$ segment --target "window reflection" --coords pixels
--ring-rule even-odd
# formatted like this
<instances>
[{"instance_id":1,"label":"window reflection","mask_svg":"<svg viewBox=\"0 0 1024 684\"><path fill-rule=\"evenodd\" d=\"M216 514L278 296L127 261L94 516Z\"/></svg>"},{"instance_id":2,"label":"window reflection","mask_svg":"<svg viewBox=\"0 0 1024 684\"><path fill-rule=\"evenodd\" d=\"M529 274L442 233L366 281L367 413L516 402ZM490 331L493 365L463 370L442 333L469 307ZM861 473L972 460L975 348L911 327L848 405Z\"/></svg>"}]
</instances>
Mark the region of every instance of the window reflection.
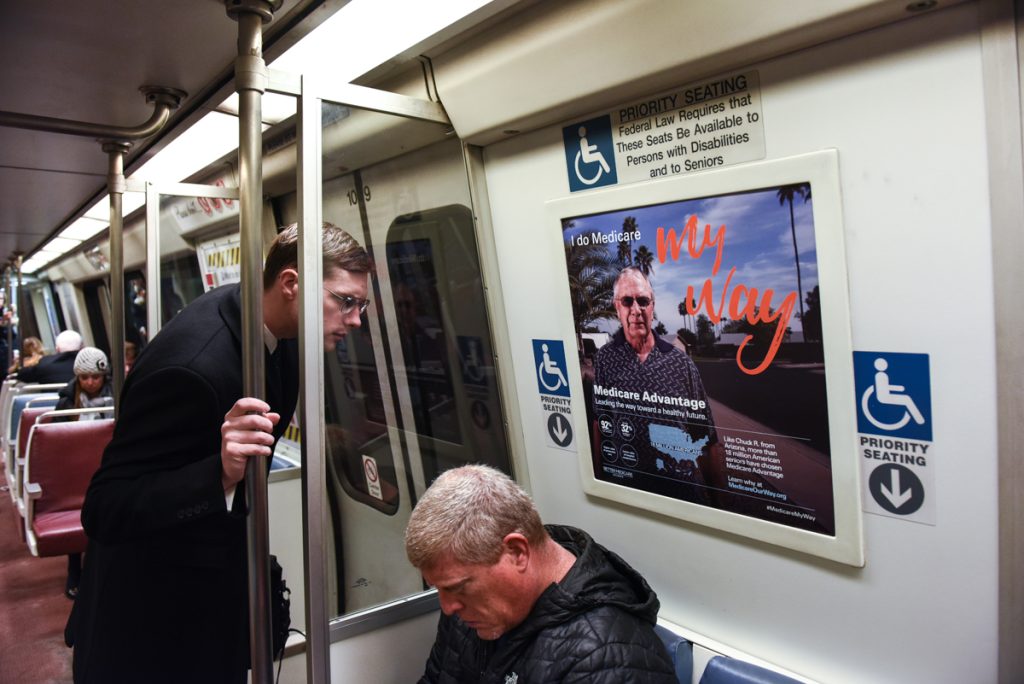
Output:
<instances>
[{"instance_id":1,"label":"window reflection","mask_svg":"<svg viewBox=\"0 0 1024 684\"><path fill-rule=\"evenodd\" d=\"M458 444L462 442L448 359L448 346L441 320L441 313L430 241L425 239L388 243L387 255L393 287L394 302L404 360L405 375L416 431L419 435ZM430 443L420 444L435 457Z\"/></svg>"},{"instance_id":2,"label":"window reflection","mask_svg":"<svg viewBox=\"0 0 1024 684\"><path fill-rule=\"evenodd\" d=\"M388 515L392 515L397 511L399 498L394 462L387 432L387 422L377 374L376 360L369 327L363 314L363 326L350 332L325 359L326 374L330 381L327 385L325 410L328 465L334 480L347 495Z\"/></svg>"},{"instance_id":3,"label":"window reflection","mask_svg":"<svg viewBox=\"0 0 1024 684\"><path fill-rule=\"evenodd\" d=\"M486 463L511 473L494 360L471 211L466 206L451 205L397 217L388 231L387 258L404 361L404 382L399 383L399 397L410 404L415 423L415 434L426 486L444 470L468 463Z\"/></svg>"}]
</instances>

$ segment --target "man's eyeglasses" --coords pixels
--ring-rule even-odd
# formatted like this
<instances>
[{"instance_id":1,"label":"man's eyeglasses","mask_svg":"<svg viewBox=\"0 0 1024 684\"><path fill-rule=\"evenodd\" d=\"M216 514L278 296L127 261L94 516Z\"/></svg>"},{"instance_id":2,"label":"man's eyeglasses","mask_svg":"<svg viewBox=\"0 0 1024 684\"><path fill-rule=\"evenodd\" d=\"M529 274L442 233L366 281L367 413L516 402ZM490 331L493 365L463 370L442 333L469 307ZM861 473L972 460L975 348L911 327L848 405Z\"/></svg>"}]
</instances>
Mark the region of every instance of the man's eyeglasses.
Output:
<instances>
[{"instance_id":1,"label":"man's eyeglasses","mask_svg":"<svg viewBox=\"0 0 1024 684\"><path fill-rule=\"evenodd\" d=\"M643 296L636 297L628 296L622 296L619 300L625 308L631 308L634 303L638 304L641 308L645 308L651 304L653 300L649 297Z\"/></svg>"},{"instance_id":2,"label":"man's eyeglasses","mask_svg":"<svg viewBox=\"0 0 1024 684\"><path fill-rule=\"evenodd\" d=\"M325 287L323 289L338 300L340 304L342 315L350 314L354 309L358 309L360 314L364 313L370 303L368 299L362 299L334 292Z\"/></svg>"}]
</instances>

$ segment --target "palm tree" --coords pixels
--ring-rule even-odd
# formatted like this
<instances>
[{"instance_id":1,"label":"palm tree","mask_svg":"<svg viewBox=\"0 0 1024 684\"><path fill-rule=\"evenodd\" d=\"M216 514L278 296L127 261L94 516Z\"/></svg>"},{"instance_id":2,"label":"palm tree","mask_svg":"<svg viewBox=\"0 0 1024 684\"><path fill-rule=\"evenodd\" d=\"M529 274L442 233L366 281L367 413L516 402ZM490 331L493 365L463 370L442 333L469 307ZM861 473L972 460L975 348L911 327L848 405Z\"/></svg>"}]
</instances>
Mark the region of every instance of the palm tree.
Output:
<instances>
[{"instance_id":1,"label":"palm tree","mask_svg":"<svg viewBox=\"0 0 1024 684\"><path fill-rule=\"evenodd\" d=\"M802 282L799 259L795 230L795 222L793 206L793 200L795 196L800 196L806 203L811 197L811 188L809 183L800 183L781 186L777 192L780 205L789 204L790 221L797 275L801 325L803 325L804 313L804 306L802 290Z\"/></svg>"},{"instance_id":2,"label":"palm tree","mask_svg":"<svg viewBox=\"0 0 1024 684\"><path fill-rule=\"evenodd\" d=\"M645 276L649 277L654 270L653 263L655 256L645 245L642 245L635 251L634 264Z\"/></svg>"},{"instance_id":3,"label":"palm tree","mask_svg":"<svg viewBox=\"0 0 1024 684\"><path fill-rule=\"evenodd\" d=\"M691 330L694 328L693 317L689 312L687 308L687 301L684 299L678 306L678 312L683 318L684 326ZM696 301L692 297L690 300L690 307L696 311ZM687 319L690 318L690 325L687 325Z\"/></svg>"},{"instance_id":4,"label":"palm tree","mask_svg":"<svg viewBox=\"0 0 1024 684\"><path fill-rule=\"evenodd\" d=\"M631 240L627 239L619 242L617 254L619 262L622 266L628 266L630 262L630 256L632 252L631 244ZM632 234L637 228L636 219L632 216L628 216L624 219L622 229L625 234Z\"/></svg>"},{"instance_id":5,"label":"palm tree","mask_svg":"<svg viewBox=\"0 0 1024 684\"><path fill-rule=\"evenodd\" d=\"M585 327L597 320L616 317L613 298L613 290L618 271L618 267L607 246L602 244L593 244L581 246L567 244L565 248L570 294L576 331L583 331Z\"/></svg>"}]
</instances>

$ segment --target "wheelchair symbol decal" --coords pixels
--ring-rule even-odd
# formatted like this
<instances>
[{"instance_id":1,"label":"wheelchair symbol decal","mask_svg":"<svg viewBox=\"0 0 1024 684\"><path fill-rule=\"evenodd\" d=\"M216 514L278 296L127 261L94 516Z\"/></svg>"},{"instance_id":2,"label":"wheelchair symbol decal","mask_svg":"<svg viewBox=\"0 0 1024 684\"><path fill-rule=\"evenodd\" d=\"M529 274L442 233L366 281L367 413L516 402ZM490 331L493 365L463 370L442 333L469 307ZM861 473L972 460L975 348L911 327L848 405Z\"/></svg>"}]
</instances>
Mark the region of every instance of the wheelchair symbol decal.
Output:
<instances>
[{"instance_id":1,"label":"wheelchair symbol decal","mask_svg":"<svg viewBox=\"0 0 1024 684\"><path fill-rule=\"evenodd\" d=\"M930 413L930 385L928 375L927 355L917 354L854 352L858 411L858 427L860 432L931 440L931 427L927 417ZM893 381L894 376L899 380L899 384Z\"/></svg>"},{"instance_id":2,"label":"wheelchair symbol decal","mask_svg":"<svg viewBox=\"0 0 1024 684\"><path fill-rule=\"evenodd\" d=\"M480 386L487 386L486 362L484 353L482 340L478 337L466 336L457 336L457 342L460 358L460 366L463 376L463 380L466 384Z\"/></svg>"},{"instance_id":3,"label":"wheelchair symbol decal","mask_svg":"<svg viewBox=\"0 0 1024 684\"><path fill-rule=\"evenodd\" d=\"M906 388L901 385L891 384L887 373L888 363L884 358L877 358L873 364L876 369L875 382L862 395L861 405L864 415L874 426L884 430L896 430L902 428L912 419L920 426L926 421L911 396L902 393ZM873 393L878 403L891 406L903 406L905 410L901 418L893 423L885 423L875 418L870 411L870 398Z\"/></svg>"},{"instance_id":4,"label":"wheelchair symbol decal","mask_svg":"<svg viewBox=\"0 0 1024 684\"><path fill-rule=\"evenodd\" d=\"M548 345L543 343L542 347L543 359L538 366L538 377L539 381L544 388L550 392L557 392L560 388L568 386L568 382L565 377L561 369L551 359L548 350Z\"/></svg>"},{"instance_id":5,"label":"wheelchair symbol decal","mask_svg":"<svg viewBox=\"0 0 1024 684\"><path fill-rule=\"evenodd\" d=\"M585 126L580 126L578 130L579 138L579 149L576 153L574 165L575 172L579 181L589 186L597 182L604 173L610 173L610 167L604 156L599 150L597 145L590 144L587 137L587 130ZM586 178L580 168L581 160L589 166L595 163L599 165L592 177Z\"/></svg>"},{"instance_id":6,"label":"wheelchair symbol decal","mask_svg":"<svg viewBox=\"0 0 1024 684\"><path fill-rule=\"evenodd\" d=\"M565 397L570 397L569 383L567 377L565 353L562 342L557 340L540 340L534 339L533 343L538 389L541 394Z\"/></svg>"},{"instance_id":7,"label":"wheelchair symbol decal","mask_svg":"<svg viewBox=\"0 0 1024 684\"><path fill-rule=\"evenodd\" d=\"M563 128L563 143L570 189L573 192L617 183L615 156L610 116L607 115L572 124Z\"/></svg>"}]
</instances>

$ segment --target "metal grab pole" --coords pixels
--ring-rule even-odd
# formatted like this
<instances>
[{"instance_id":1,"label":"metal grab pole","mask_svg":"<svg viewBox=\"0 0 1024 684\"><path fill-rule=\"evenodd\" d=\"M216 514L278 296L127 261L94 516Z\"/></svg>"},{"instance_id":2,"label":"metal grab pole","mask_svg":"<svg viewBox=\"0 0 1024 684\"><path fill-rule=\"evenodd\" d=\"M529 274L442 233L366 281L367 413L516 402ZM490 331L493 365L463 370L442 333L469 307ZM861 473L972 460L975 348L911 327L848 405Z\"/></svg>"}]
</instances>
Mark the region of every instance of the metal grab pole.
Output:
<instances>
[{"instance_id":1,"label":"metal grab pole","mask_svg":"<svg viewBox=\"0 0 1024 684\"><path fill-rule=\"evenodd\" d=\"M124 381L125 302L124 291L123 229L122 202L126 186L123 170L124 157L130 147L129 143L121 141L107 141L102 144L102 149L109 155L108 189L110 204L109 242L110 246L110 298L111 304L110 325L111 329L110 354L115 419L119 414L120 396Z\"/></svg>"},{"instance_id":2,"label":"metal grab pole","mask_svg":"<svg viewBox=\"0 0 1024 684\"><path fill-rule=\"evenodd\" d=\"M268 75L262 53L262 24L272 19L273 11L280 3L267 0L226 0L227 14L238 22L238 55L235 68L235 79L239 100L239 169L243 390L246 396L265 398L265 376L262 303L262 143L261 98L267 87ZM250 458L246 467L246 498L249 510L247 518L250 653L253 684L273 684L273 663L270 607L267 463L263 458Z\"/></svg>"},{"instance_id":3,"label":"metal grab pole","mask_svg":"<svg viewBox=\"0 0 1024 684\"><path fill-rule=\"evenodd\" d=\"M11 288L11 281L10 276L11 266L4 270L4 300L5 308L11 312L11 318L7 330L7 342L8 350L6 362L9 369L13 362L14 350L13 347L13 329L16 312L20 319L20 313L14 305ZM21 254L17 254L18 271L20 275Z\"/></svg>"}]
</instances>

